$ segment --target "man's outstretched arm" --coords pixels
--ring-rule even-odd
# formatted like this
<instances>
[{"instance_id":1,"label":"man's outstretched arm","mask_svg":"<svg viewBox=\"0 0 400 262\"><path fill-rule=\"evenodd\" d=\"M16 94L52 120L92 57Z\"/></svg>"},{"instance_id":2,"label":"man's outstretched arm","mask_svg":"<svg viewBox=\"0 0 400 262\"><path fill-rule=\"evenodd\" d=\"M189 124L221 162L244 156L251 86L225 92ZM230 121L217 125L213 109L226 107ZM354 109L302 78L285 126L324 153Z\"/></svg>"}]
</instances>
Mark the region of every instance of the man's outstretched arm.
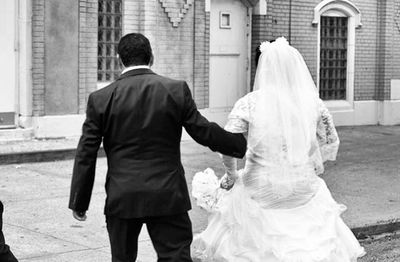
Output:
<instances>
[{"instance_id":1,"label":"man's outstretched arm","mask_svg":"<svg viewBox=\"0 0 400 262\"><path fill-rule=\"evenodd\" d=\"M185 100L184 105L183 125L190 136L197 142L202 145L207 146L213 151L217 151L225 155L226 155L238 158L243 158L246 152L247 143L243 134L233 133L226 131L216 123L210 122L200 114L193 99L190 90L185 82L183 87Z\"/></svg>"},{"instance_id":2,"label":"man's outstretched arm","mask_svg":"<svg viewBox=\"0 0 400 262\"><path fill-rule=\"evenodd\" d=\"M86 119L82 128L82 135L79 142L76 154L73 171L69 204L69 208L73 210L73 214L76 219L81 220L85 220L85 213L88 208L94 183L97 154L99 148L102 140L102 131L100 117L96 112L92 96L90 94L88 101L86 116Z\"/></svg>"}]
</instances>

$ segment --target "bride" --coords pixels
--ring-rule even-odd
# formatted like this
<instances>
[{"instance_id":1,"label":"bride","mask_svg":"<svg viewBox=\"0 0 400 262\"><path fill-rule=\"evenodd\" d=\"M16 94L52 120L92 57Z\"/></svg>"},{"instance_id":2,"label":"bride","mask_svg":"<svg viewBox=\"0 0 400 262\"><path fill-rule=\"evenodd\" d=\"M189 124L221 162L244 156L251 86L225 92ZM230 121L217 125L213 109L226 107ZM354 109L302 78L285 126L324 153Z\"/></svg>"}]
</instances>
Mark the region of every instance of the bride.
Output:
<instances>
[{"instance_id":1,"label":"bride","mask_svg":"<svg viewBox=\"0 0 400 262\"><path fill-rule=\"evenodd\" d=\"M301 54L287 43L286 39L278 38L274 43L265 42L260 45L261 54L258 65L253 92L238 100L229 116L225 129L232 132L246 134L248 138L245 169L237 171L237 160L223 155L223 163L227 172L220 182L211 169L196 174L193 180L193 194L198 204L210 212L207 229L195 237L193 244L193 256L203 261L234 262L352 262L364 254L364 250L339 215L347 208L335 202L325 183L318 175L323 173L323 162L327 160L335 160L339 144L339 140L330 114L318 96L317 90Z\"/></svg>"}]
</instances>

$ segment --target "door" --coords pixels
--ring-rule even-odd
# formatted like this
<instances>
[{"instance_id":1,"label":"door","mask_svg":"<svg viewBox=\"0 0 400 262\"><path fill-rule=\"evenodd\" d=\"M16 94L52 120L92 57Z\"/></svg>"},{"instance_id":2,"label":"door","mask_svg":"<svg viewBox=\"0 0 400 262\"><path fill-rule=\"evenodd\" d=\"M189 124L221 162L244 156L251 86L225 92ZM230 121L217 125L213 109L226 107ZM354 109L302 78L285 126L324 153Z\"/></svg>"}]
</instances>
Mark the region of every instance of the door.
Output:
<instances>
[{"instance_id":1,"label":"door","mask_svg":"<svg viewBox=\"0 0 400 262\"><path fill-rule=\"evenodd\" d=\"M248 48L250 26L249 9L239 0L211 0L210 19L210 99L209 104L210 108L215 108L232 107L239 98L245 95L248 89L249 63L249 46Z\"/></svg>"},{"instance_id":2,"label":"door","mask_svg":"<svg viewBox=\"0 0 400 262\"><path fill-rule=\"evenodd\" d=\"M17 1L13 0L2 0L2 7L0 10L0 34L2 37L0 43L0 78L2 82L0 88L0 128L4 128L15 127L16 89L17 82L16 73L17 73L16 66L16 32L17 34L16 25Z\"/></svg>"}]
</instances>

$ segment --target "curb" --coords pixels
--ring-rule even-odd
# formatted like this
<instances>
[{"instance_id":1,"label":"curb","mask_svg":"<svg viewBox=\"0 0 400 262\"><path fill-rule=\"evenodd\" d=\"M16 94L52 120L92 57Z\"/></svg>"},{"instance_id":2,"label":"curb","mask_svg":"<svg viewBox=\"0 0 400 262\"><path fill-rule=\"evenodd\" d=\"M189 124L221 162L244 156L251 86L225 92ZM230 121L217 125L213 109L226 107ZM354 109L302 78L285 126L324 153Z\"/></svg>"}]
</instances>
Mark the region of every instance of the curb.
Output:
<instances>
[{"instance_id":1,"label":"curb","mask_svg":"<svg viewBox=\"0 0 400 262\"><path fill-rule=\"evenodd\" d=\"M376 223L378 224L367 225L360 227L351 228L351 229L353 233L356 237L357 239L362 240L370 238L374 236L385 234L394 233L400 231L400 219L393 219L393 220L382 222Z\"/></svg>"},{"instance_id":2,"label":"curb","mask_svg":"<svg viewBox=\"0 0 400 262\"><path fill-rule=\"evenodd\" d=\"M44 162L48 162L64 160L70 160L75 158L76 148L72 149L62 149L50 150L36 151L20 152L0 154L0 165L16 164L29 163ZM105 153L103 148L100 148L98 152L98 157L104 157Z\"/></svg>"}]
</instances>

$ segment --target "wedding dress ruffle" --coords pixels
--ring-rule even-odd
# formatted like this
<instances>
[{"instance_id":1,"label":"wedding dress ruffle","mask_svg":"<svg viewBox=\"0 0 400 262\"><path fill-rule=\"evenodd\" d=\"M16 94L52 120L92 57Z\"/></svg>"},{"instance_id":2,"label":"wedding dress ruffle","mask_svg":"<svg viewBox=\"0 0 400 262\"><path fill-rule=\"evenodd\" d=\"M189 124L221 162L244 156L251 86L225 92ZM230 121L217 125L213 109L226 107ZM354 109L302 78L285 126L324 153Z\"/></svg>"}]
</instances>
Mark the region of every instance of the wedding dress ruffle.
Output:
<instances>
[{"instance_id":1,"label":"wedding dress ruffle","mask_svg":"<svg viewBox=\"0 0 400 262\"><path fill-rule=\"evenodd\" d=\"M197 173L193 180L193 195L196 199L198 205L210 212L208 226L203 232L195 236L192 246L193 256L207 262L355 262L359 256L364 255L364 251L350 230L341 219L340 214L347 208L335 202L323 180L319 178L319 188L313 198L305 204L294 208L286 209L263 209L258 202L252 199L239 177L232 189L228 191L219 188L219 180L210 168L204 172Z\"/></svg>"}]
</instances>

